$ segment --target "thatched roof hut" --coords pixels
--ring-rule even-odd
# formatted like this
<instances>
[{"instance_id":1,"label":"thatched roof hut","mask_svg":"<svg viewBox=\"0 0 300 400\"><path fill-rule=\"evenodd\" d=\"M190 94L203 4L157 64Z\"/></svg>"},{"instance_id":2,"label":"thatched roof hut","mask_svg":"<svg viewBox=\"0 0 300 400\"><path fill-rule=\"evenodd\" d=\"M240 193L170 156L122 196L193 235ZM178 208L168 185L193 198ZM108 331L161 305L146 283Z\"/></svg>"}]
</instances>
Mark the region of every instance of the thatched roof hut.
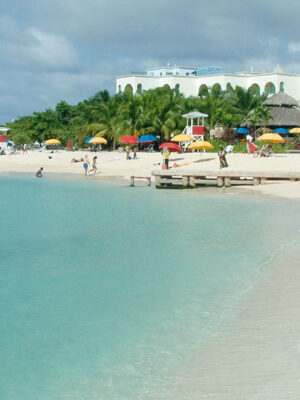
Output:
<instances>
[{"instance_id":1,"label":"thatched roof hut","mask_svg":"<svg viewBox=\"0 0 300 400\"><path fill-rule=\"evenodd\" d=\"M263 106L267 107L269 111L270 119L267 124L263 124L263 121L256 126L267 126L272 128L281 127L285 127L289 128L294 127L300 127L300 111L295 107L299 107L298 103L295 99L288 95L281 92L279 92L265 100L262 104ZM243 125L246 126L250 126L250 122L246 121Z\"/></svg>"},{"instance_id":2,"label":"thatched roof hut","mask_svg":"<svg viewBox=\"0 0 300 400\"><path fill-rule=\"evenodd\" d=\"M284 93L280 92L278 92L264 101L262 104L263 106L278 107L298 107L299 105L297 101L295 99L288 95Z\"/></svg>"}]
</instances>

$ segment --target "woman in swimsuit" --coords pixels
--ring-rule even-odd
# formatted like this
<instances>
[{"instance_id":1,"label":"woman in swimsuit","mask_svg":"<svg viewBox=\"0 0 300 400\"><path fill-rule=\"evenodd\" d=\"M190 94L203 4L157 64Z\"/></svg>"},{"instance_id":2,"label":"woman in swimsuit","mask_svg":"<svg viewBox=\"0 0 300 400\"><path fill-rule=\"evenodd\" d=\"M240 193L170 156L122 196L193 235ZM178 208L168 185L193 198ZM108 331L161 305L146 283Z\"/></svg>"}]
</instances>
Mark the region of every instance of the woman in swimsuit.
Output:
<instances>
[{"instance_id":1,"label":"woman in swimsuit","mask_svg":"<svg viewBox=\"0 0 300 400\"><path fill-rule=\"evenodd\" d=\"M94 171L94 175L96 174L97 170L97 156L94 156L93 158L92 169L88 172L90 172Z\"/></svg>"}]
</instances>

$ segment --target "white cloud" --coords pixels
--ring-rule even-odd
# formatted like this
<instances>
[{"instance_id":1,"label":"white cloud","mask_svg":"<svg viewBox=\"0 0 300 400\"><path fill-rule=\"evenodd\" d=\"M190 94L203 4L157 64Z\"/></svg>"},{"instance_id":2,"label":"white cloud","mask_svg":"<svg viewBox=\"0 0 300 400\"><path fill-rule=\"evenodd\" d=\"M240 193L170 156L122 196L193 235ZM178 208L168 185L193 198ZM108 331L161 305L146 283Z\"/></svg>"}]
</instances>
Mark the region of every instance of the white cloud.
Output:
<instances>
[{"instance_id":1,"label":"white cloud","mask_svg":"<svg viewBox=\"0 0 300 400\"><path fill-rule=\"evenodd\" d=\"M292 53L295 53L300 52L300 42L291 42L293 43L289 43L288 47L288 51Z\"/></svg>"}]
</instances>

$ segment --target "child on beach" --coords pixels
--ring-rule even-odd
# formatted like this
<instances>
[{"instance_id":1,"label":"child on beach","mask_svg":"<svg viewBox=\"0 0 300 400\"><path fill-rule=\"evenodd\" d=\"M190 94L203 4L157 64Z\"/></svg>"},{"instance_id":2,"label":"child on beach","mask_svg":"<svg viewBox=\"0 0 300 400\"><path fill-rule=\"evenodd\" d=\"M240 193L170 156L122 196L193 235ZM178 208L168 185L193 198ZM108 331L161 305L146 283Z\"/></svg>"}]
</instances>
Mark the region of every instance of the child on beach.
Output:
<instances>
[{"instance_id":1,"label":"child on beach","mask_svg":"<svg viewBox=\"0 0 300 400\"><path fill-rule=\"evenodd\" d=\"M43 167L41 167L36 173L36 177L39 178L43 177Z\"/></svg>"}]
</instances>

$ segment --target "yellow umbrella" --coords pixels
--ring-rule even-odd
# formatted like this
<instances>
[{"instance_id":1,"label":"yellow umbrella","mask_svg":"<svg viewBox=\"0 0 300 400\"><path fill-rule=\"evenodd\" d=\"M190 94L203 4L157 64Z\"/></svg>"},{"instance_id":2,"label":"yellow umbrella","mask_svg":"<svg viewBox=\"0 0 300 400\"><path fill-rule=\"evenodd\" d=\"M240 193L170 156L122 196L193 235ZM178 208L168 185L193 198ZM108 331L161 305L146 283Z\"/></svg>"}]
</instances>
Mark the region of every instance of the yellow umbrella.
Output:
<instances>
[{"instance_id":1,"label":"yellow umbrella","mask_svg":"<svg viewBox=\"0 0 300 400\"><path fill-rule=\"evenodd\" d=\"M188 146L188 150L189 149L206 150L214 148L213 147L213 146L210 142L206 141L196 141L192 143Z\"/></svg>"},{"instance_id":2,"label":"yellow umbrella","mask_svg":"<svg viewBox=\"0 0 300 400\"><path fill-rule=\"evenodd\" d=\"M62 143L57 139L53 138L53 139L46 140L45 143L48 145L57 145Z\"/></svg>"},{"instance_id":3,"label":"yellow umbrella","mask_svg":"<svg viewBox=\"0 0 300 400\"><path fill-rule=\"evenodd\" d=\"M300 127L296 127L292 129L291 128L290 133L295 134L300 134Z\"/></svg>"},{"instance_id":4,"label":"yellow umbrella","mask_svg":"<svg viewBox=\"0 0 300 400\"><path fill-rule=\"evenodd\" d=\"M172 138L171 141L178 142L182 142L194 140L193 139L191 136L183 134L179 134L181 135L177 135Z\"/></svg>"},{"instance_id":5,"label":"yellow umbrella","mask_svg":"<svg viewBox=\"0 0 300 400\"><path fill-rule=\"evenodd\" d=\"M285 141L279 134L273 133L272 133L263 134L263 135L257 138L259 139L256 139L263 142L272 143L284 143Z\"/></svg>"},{"instance_id":6,"label":"yellow umbrella","mask_svg":"<svg viewBox=\"0 0 300 400\"><path fill-rule=\"evenodd\" d=\"M89 141L89 144L107 144L107 140L105 138L101 137L95 137Z\"/></svg>"}]
</instances>

